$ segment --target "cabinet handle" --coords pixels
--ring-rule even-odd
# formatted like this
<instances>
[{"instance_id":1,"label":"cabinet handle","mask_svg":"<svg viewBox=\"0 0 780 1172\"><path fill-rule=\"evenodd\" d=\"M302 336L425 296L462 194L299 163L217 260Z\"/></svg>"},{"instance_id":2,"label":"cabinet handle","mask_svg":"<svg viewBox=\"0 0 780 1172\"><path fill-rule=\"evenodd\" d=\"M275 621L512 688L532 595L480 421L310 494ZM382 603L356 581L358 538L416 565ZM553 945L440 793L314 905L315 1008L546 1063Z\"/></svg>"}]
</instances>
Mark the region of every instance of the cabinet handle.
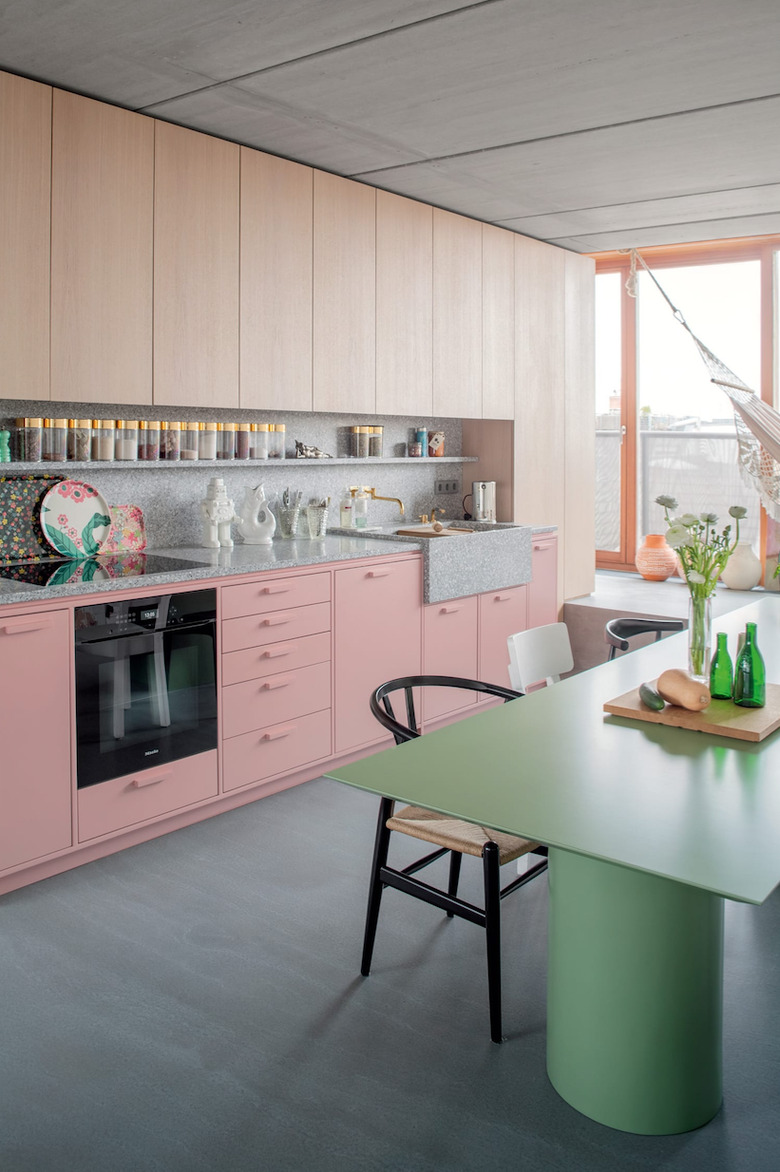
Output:
<instances>
[{"instance_id":1,"label":"cabinet handle","mask_svg":"<svg viewBox=\"0 0 780 1172\"><path fill-rule=\"evenodd\" d=\"M290 588L289 587L279 586L276 587L268 585L259 590L262 595L271 595L289 592Z\"/></svg>"},{"instance_id":2,"label":"cabinet handle","mask_svg":"<svg viewBox=\"0 0 780 1172\"><path fill-rule=\"evenodd\" d=\"M508 595L495 594L493 600L496 602L500 602L507 601L511 600L512 595L506 594Z\"/></svg>"},{"instance_id":3,"label":"cabinet handle","mask_svg":"<svg viewBox=\"0 0 780 1172\"><path fill-rule=\"evenodd\" d=\"M366 577L369 578L380 578L390 576L390 570L382 571L376 571L372 570L367 572Z\"/></svg>"},{"instance_id":4,"label":"cabinet handle","mask_svg":"<svg viewBox=\"0 0 780 1172\"><path fill-rule=\"evenodd\" d=\"M261 626L266 627L280 625L284 625L290 622L290 617L279 617L273 618L269 618L263 619L260 624Z\"/></svg>"},{"instance_id":5,"label":"cabinet handle","mask_svg":"<svg viewBox=\"0 0 780 1172\"><path fill-rule=\"evenodd\" d=\"M273 681L265 681L260 686L260 690L276 690L290 685L290 683L294 681L295 676L291 676L287 677L277 677L277 679Z\"/></svg>"},{"instance_id":6,"label":"cabinet handle","mask_svg":"<svg viewBox=\"0 0 780 1172\"><path fill-rule=\"evenodd\" d=\"M170 771L162 774L148 775L141 778L134 778L130 787L139 789L158 784L171 776Z\"/></svg>"},{"instance_id":7,"label":"cabinet handle","mask_svg":"<svg viewBox=\"0 0 780 1172\"><path fill-rule=\"evenodd\" d=\"M266 732L260 737L261 741L271 741L279 739L282 739L295 731L296 726L287 726Z\"/></svg>"},{"instance_id":8,"label":"cabinet handle","mask_svg":"<svg viewBox=\"0 0 780 1172\"><path fill-rule=\"evenodd\" d=\"M440 613L445 615L450 614L459 613L462 608L458 606L452 607L445 607L440 607Z\"/></svg>"},{"instance_id":9,"label":"cabinet handle","mask_svg":"<svg viewBox=\"0 0 780 1172\"><path fill-rule=\"evenodd\" d=\"M265 650L261 654L261 658L270 658L285 657L290 654L290 647L287 645L279 645L278 647Z\"/></svg>"},{"instance_id":10,"label":"cabinet handle","mask_svg":"<svg viewBox=\"0 0 780 1172\"><path fill-rule=\"evenodd\" d=\"M535 551L539 551L543 550L546 546L539 544L534 544L533 546L533 550Z\"/></svg>"},{"instance_id":11,"label":"cabinet handle","mask_svg":"<svg viewBox=\"0 0 780 1172\"><path fill-rule=\"evenodd\" d=\"M11 621L4 624L0 629L5 634L10 635L48 629L52 628L52 623L50 619L39 619L22 620L15 622Z\"/></svg>"}]
</instances>

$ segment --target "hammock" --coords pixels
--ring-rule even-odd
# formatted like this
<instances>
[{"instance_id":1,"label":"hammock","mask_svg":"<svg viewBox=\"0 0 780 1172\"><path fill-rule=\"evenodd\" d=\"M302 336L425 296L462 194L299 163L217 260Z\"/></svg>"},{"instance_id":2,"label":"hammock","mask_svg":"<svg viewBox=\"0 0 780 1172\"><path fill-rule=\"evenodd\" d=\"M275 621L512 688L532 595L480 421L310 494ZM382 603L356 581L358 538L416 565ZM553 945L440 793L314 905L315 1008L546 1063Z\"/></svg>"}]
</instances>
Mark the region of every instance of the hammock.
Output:
<instances>
[{"instance_id":1,"label":"hammock","mask_svg":"<svg viewBox=\"0 0 780 1172\"><path fill-rule=\"evenodd\" d=\"M757 490L764 508L773 519L780 521L780 414L764 401L732 371L694 334L680 310L676 308L640 254L635 250L631 250L631 267L626 287L630 296L636 296L636 264L640 263L670 307L676 320L685 328L695 344L709 372L712 382L723 389L730 399L733 408L738 445L738 461L742 477L746 484Z\"/></svg>"}]
</instances>

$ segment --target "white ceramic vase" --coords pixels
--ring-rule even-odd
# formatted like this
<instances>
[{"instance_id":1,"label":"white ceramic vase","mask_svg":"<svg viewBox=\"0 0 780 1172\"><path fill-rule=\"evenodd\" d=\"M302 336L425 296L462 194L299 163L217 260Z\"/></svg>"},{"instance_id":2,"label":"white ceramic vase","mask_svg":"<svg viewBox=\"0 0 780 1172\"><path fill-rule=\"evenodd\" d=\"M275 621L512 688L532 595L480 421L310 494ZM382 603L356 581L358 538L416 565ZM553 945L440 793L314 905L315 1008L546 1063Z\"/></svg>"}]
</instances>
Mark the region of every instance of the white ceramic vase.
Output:
<instances>
[{"instance_id":1,"label":"white ceramic vase","mask_svg":"<svg viewBox=\"0 0 780 1172\"><path fill-rule=\"evenodd\" d=\"M721 575L721 579L728 588L736 590L748 590L758 585L762 574L762 564L749 541L738 543Z\"/></svg>"}]
</instances>

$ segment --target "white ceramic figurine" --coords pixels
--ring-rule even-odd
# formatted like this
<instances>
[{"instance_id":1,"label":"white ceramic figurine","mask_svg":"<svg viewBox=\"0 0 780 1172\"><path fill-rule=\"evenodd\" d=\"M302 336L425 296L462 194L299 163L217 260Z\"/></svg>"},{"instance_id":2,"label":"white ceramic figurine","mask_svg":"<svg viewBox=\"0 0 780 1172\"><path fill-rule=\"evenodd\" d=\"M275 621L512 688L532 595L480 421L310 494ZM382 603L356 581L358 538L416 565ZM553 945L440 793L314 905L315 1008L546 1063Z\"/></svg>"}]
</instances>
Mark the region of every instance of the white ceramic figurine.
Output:
<instances>
[{"instance_id":1,"label":"white ceramic figurine","mask_svg":"<svg viewBox=\"0 0 780 1172\"><path fill-rule=\"evenodd\" d=\"M224 482L221 478L212 478L209 484L206 497L200 505L203 522L203 542L206 548L217 549L221 547L232 548L231 523L236 517L233 500L228 498Z\"/></svg>"},{"instance_id":2,"label":"white ceramic figurine","mask_svg":"<svg viewBox=\"0 0 780 1172\"><path fill-rule=\"evenodd\" d=\"M254 545L271 544L276 527L276 521L267 504L262 483L255 488L246 488L240 515L237 519L237 529L245 543Z\"/></svg>"}]
</instances>

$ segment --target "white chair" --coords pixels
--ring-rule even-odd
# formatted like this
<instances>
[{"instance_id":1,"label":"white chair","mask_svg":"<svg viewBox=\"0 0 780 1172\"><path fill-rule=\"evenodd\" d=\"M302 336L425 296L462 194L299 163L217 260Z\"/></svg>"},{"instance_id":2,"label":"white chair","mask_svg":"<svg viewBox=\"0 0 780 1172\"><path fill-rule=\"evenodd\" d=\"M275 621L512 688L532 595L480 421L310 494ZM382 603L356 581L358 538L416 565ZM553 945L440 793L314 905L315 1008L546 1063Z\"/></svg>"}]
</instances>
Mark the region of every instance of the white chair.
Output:
<instances>
[{"instance_id":1,"label":"white chair","mask_svg":"<svg viewBox=\"0 0 780 1172\"><path fill-rule=\"evenodd\" d=\"M559 681L562 674L573 669L573 655L568 630L565 623L553 623L514 634L508 637L509 665L509 675L511 686L515 691L526 692L532 686L544 681L548 686Z\"/></svg>"}]
</instances>

